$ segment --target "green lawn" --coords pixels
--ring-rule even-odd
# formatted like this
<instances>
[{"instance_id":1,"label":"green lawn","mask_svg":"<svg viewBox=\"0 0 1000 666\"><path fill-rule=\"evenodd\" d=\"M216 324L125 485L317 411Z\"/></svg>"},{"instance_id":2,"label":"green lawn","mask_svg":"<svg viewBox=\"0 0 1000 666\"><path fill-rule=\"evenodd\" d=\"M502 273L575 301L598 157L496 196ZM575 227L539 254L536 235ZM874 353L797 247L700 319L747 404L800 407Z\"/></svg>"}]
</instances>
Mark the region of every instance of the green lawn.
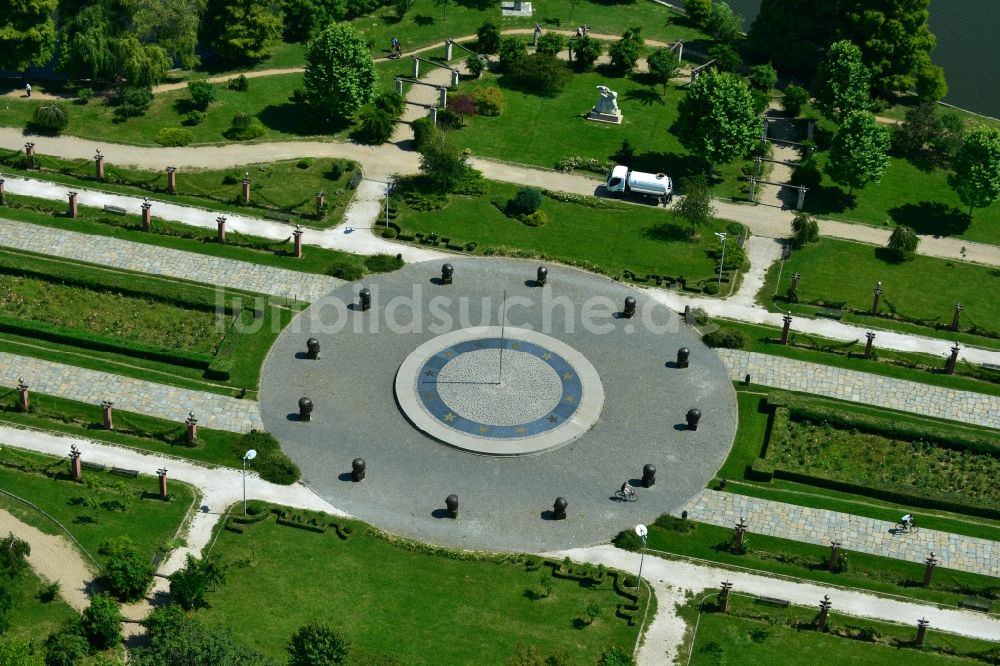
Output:
<instances>
[{"instance_id":1,"label":"green lawn","mask_svg":"<svg viewBox=\"0 0 1000 666\"><path fill-rule=\"evenodd\" d=\"M917 626L906 626L841 615L834 604L828 623L828 632L820 633L813 628L818 609L800 607L776 608L757 605L753 598L736 593L730 595L729 613L717 613L716 598L706 600L706 612L701 613L693 643L689 639L681 653L684 659L691 652L690 664L697 666L738 663L775 665L813 663L825 663L879 666L892 663L904 663L915 666L946 666L990 662L998 652L994 643L936 632L932 624L921 650L908 646L915 636ZM680 612L691 623L698 614L698 601L705 595L699 595ZM980 662L968 657L981 654Z\"/></svg>"},{"instance_id":2,"label":"green lawn","mask_svg":"<svg viewBox=\"0 0 1000 666\"><path fill-rule=\"evenodd\" d=\"M409 542L390 542L359 522L335 520L353 531L344 541L331 528L322 534L276 524L273 516L244 528L244 535L222 530L212 550L229 563L242 563L207 600L211 608L198 612L205 620L232 626L237 639L281 660L285 645L294 631L307 622L325 621L364 652L396 656L405 664L504 664L519 642L537 646L545 656L565 652L568 664L591 665L604 648L617 644L630 653L639 629L614 615L617 604L629 602L614 592L610 576L601 585L588 585L552 576L548 565L530 572L519 557L484 555L481 559L452 551L441 551ZM589 627L581 620L589 603L597 603L601 612ZM547 574L551 579L552 591L546 598L534 599Z\"/></svg>"},{"instance_id":3,"label":"green lawn","mask_svg":"<svg viewBox=\"0 0 1000 666\"><path fill-rule=\"evenodd\" d=\"M710 280L715 273L717 263L707 253L719 244L712 232L726 228L726 222L716 220L699 230L700 236L696 241L689 240L688 227L672 214L661 209L612 203L610 208L603 209L544 197L541 209L549 220L543 227L532 227L504 215L490 200L496 200L502 207L516 192L518 186L490 181L486 196L453 196L445 209L428 212L415 211L402 204L398 225L408 233L438 234L442 238L450 238L453 246L475 241L477 254L512 254L543 257L588 268L616 277L628 268L641 276L651 273L686 278L690 286L701 280Z\"/></svg>"},{"instance_id":4,"label":"green lawn","mask_svg":"<svg viewBox=\"0 0 1000 666\"><path fill-rule=\"evenodd\" d=\"M793 272L802 275L798 287L800 305L818 305L853 308L866 312L870 311L875 283L881 281L883 289L880 304L880 313L895 314L901 318L950 327L955 303L963 303L961 327L966 330L974 327L1000 335L1000 301L994 296L1000 285L1000 270L956 261L920 256L911 261L898 263L881 259L879 247L822 237L819 242L793 251L783 267L777 263L769 269L760 297L766 305L775 291L780 269L781 281L776 292L783 297L789 286ZM938 330L929 325L917 327L911 325L909 333L918 330L924 334L954 340L955 334L946 330ZM888 317L874 318L864 314L851 319L887 328L899 323ZM1000 346L1000 339L973 335L958 339L992 347Z\"/></svg>"},{"instance_id":5,"label":"green lawn","mask_svg":"<svg viewBox=\"0 0 1000 666\"><path fill-rule=\"evenodd\" d=\"M75 611L57 595L52 600L43 600L43 593L48 587L32 569L28 568L13 579L2 579L5 585L9 584L13 599L13 609L7 616L12 625L2 633L2 641L13 640L38 640L57 630L64 621L76 615Z\"/></svg>"},{"instance_id":6,"label":"green lawn","mask_svg":"<svg viewBox=\"0 0 1000 666\"><path fill-rule=\"evenodd\" d=\"M127 534L150 557L172 540L192 505L194 494L191 488L177 481L170 482L170 501L159 500L158 479L154 476L141 476L137 479L84 469L84 479L94 479L99 485L95 498L102 503L123 502L126 508L122 510L103 506L96 510L80 503L86 492L86 487L71 480L68 460L39 455L4 446L0 451L0 486L6 491L31 502L60 522L90 554L95 556L104 540ZM56 524L33 508L4 494L0 494L0 507L10 512L23 521L49 534L64 534ZM29 472L13 468L11 464L34 469Z\"/></svg>"}]
</instances>

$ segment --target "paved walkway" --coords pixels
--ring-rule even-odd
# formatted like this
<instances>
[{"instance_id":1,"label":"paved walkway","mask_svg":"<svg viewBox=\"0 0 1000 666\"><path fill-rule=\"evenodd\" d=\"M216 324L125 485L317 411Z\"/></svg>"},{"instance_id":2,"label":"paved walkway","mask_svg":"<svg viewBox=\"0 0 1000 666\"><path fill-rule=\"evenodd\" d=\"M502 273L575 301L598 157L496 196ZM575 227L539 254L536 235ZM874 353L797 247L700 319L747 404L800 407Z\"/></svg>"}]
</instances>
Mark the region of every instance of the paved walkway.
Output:
<instances>
[{"instance_id":1,"label":"paved walkway","mask_svg":"<svg viewBox=\"0 0 1000 666\"><path fill-rule=\"evenodd\" d=\"M193 411L201 427L236 432L247 432L253 429L263 430L257 402L175 387L0 351L0 386L16 386L21 377L30 387L30 391L96 405L107 399L113 400L116 409L157 417L180 423Z\"/></svg>"},{"instance_id":2,"label":"paved walkway","mask_svg":"<svg viewBox=\"0 0 1000 666\"><path fill-rule=\"evenodd\" d=\"M739 350L717 349L718 353L729 370L733 380L741 380L749 373L753 383L794 391L803 392L895 410L993 428L1000 428L1000 397L947 388L780 357Z\"/></svg>"},{"instance_id":3,"label":"paved walkway","mask_svg":"<svg viewBox=\"0 0 1000 666\"><path fill-rule=\"evenodd\" d=\"M110 267L210 284L264 294L313 301L340 285L343 281L320 274L306 273L269 266L179 250L103 236L97 236L15 221L0 219L0 246L36 252L43 248L45 254Z\"/></svg>"},{"instance_id":4,"label":"paved walkway","mask_svg":"<svg viewBox=\"0 0 1000 666\"><path fill-rule=\"evenodd\" d=\"M806 507L733 493L705 489L684 507L691 520L732 528L741 517L747 520L750 532L829 547L831 540L841 541L845 550L920 563L933 551L939 559L941 567L996 577L1000 575L1000 542L920 528L917 533L895 534L895 523L826 510Z\"/></svg>"}]
</instances>

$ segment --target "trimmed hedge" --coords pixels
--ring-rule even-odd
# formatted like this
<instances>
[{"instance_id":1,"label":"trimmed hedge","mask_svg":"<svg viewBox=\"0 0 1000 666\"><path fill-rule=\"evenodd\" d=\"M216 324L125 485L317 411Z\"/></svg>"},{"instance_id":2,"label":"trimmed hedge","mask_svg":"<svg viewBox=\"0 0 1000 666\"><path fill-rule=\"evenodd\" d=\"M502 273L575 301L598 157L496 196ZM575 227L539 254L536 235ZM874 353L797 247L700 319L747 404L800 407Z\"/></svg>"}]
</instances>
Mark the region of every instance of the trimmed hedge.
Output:
<instances>
[{"instance_id":1,"label":"trimmed hedge","mask_svg":"<svg viewBox=\"0 0 1000 666\"><path fill-rule=\"evenodd\" d=\"M296 464L290 460L282 450L277 439L269 433L254 430L240 437L240 451L255 449L258 455L255 461L255 469L264 480L283 485L290 485L296 482L300 477L300 471Z\"/></svg>"}]
</instances>

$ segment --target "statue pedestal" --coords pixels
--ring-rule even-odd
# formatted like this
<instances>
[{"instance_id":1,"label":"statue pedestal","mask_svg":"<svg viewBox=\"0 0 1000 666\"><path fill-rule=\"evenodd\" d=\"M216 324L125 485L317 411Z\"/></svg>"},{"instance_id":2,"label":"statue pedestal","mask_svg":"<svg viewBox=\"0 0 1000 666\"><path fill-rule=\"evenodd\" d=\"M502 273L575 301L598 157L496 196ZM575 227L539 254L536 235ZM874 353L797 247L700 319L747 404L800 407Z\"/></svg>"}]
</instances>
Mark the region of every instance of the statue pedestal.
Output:
<instances>
[{"instance_id":1,"label":"statue pedestal","mask_svg":"<svg viewBox=\"0 0 1000 666\"><path fill-rule=\"evenodd\" d=\"M518 0L515 0L511 2L501 2L501 8L502 16L531 17L532 15L532 2L522 2Z\"/></svg>"},{"instance_id":2,"label":"statue pedestal","mask_svg":"<svg viewBox=\"0 0 1000 666\"><path fill-rule=\"evenodd\" d=\"M613 124L621 124L623 119L622 113L611 113L599 111L595 108L590 111L586 117L587 121L588 120Z\"/></svg>"}]
</instances>

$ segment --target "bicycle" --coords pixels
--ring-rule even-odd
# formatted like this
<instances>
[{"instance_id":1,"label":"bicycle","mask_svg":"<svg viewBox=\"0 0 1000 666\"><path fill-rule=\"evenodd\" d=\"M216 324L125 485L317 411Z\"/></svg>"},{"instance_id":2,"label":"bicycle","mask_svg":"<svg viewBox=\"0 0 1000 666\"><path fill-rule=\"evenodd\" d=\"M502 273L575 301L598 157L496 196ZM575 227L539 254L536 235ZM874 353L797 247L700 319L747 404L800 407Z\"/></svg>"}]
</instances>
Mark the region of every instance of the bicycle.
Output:
<instances>
[{"instance_id":1,"label":"bicycle","mask_svg":"<svg viewBox=\"0 0 1000 666\"><path fill-rule=\"evenodd\" d=\"M634 491L626 492L619 489L615 494L616 498L620 501L625 502L634 502L638 501L638 494Z\"/></svg>"},{"instance_id":2,"label":"bicycle","mask_svg":"<svg viewBox=\"0 0 1000 666\"><path fill-rule=\"evenodd\" d=\"M895 534L909 533L914 535L919 533L919 528L915 524L911 523L907 524L901 522L896 524L895 529Z\"/></svg>"}]
</instances>

